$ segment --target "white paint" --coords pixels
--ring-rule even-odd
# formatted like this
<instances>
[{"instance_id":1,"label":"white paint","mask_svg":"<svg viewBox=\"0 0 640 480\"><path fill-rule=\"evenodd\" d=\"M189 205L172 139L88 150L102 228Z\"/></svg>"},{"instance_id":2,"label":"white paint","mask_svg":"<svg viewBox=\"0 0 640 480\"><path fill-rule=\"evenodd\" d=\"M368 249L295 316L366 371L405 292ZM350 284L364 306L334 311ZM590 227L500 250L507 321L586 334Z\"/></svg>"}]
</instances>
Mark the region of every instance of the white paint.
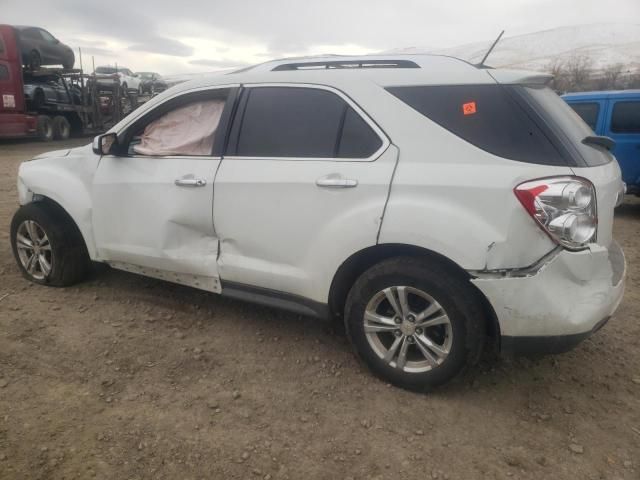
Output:
<instances>
[{"instance_id":1,"label":"white paint","mask_svg":"<svg viewBox=\"0 0 640 480\"><path fill-rule=\"evenodd\" d=\"M492 304L498 318L502 335L511 336L549 336L579 334L591 331L600 321L613 314L621 300L624 292L625 260L616 265L611 263L608 249L593 244L589 249L578 252L561 251L551 262L547 264L535 275L521 278L481 278L472 281L482 291ZM620 247L614 242L611 248L621 252Z\"/></svg>"},{"instance_id":2,"label":"white paint","mask_svg":"<svg viewBox=\"0 0 640 480\"><path fill-rule=\"evenodd\" d=\"M419 69L324 70L271 72L278 61L244 73L198 79L170 89L139 108L112 129L121 138L131 123L166 101L189 92L244 84L250 86L281 83L328 88L345 98L360 114L375 121L374 128L383 140L381 149L369 159L319 159L105 156L100 159L89 146L48 155L20 166L19 185L21 203L31 202L33 192L56 200L78 224L93 260L107 262L116 267L213 291L220 291L220 280L242 283L299 296L319 302L327 302L332 279L342 263L358 251L382 243L400 243L429 249L446 257L468 271L481 272L528 267L557 247L521 207L512 190L520 182L547 176L581 174L596 185L600 222L597 245L578 253L563 251L535 275L523 278L498 278L493 274L474 281L496 309L503 335L542 335L584 332L615 309L624 289L623 279L612 286L613 271L607 255L611 244L612 217L621 174L614 163L584 170L537 165L501 159L459 139L386 92L381 85L494 83L492 76L463 62L445 57L403 56L423 66ZM353 188L331 188L316 184L322 178L350 180ZM176 178L202 178L203 187L176 187ZM520 72L491 72L495 77L511 83L522 77Z\"/></svg>"}]
</instances>

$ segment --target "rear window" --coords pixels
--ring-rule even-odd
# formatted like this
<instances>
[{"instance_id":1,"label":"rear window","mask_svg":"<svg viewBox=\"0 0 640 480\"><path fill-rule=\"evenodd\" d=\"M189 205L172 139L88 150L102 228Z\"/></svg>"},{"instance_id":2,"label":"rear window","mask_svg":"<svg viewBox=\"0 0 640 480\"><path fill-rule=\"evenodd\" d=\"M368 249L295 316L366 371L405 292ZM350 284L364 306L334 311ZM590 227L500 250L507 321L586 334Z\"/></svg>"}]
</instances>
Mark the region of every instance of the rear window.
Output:
<instances>
[{"instance_id":1,"label":"rear window","mask_svg":"<svg viewBox=\"0 0 640 480\"><path fill-rule=\"evenodd\" d=\"M5 52L5 48L3 39L1 35L0 36L0 54L4 54Z\"/></svg>"},{"instance_id":2,"label":"rear window","mask_svg":"<svg viewBox=\"0 0 640 480\"><path fill-rule=\"evenodd\" d=\"M594 102L592 103L569 103L569 105L582 119L592 130L596 130L597 121L600 107L599 103Z\"/></svg>"},{"instance_id":3,"label":"rear window","mask_svg":"<svg viewBox=\"0 0 640 480\"><path fill-rule=\"evenodd\" d=\"M614 104L611 123L611 131L614 133L640 133L640 101L619 101Z\"/></svg>"},{"instance_id":4,"label":"rear window","mask_svg":"<svg viewBox=\"0 0 640 480\"><path fill-rule=\"evenodd\" d=\"M567 103L548 87L534 86L513 88L527 101L548 127L551 135L554 135L577 165L595 166L607 163L614 158L602 148L581 143L586 137L594 135L592 130Z\"/></svg>"},{"instance_id":5,"label":"rear window","mask_svg":"<svg viewBox=\"0 0 640 480\"><path fill-rule=\"evenodd\" d=\"M5 65L0 64L0 81L8 80L9 78L9 71L7 66Z\"/></svg>"},{"instance_id":6,"label":"rear window","mask_svg":"<svg viewBox=\"0 0 640 480\"><path fill-rule=\"evenodd\" d=\"M99 67L94 71L99 74L114 74L116 73L116 69L115 68L107 67Z\"/></svg>"},{"instance_id":7,"label":"rear window","mask_svg":"<svg viewBox=\"0 0 640 480\"><path fill-rule=\"evenodd\" d=\"M417 111L461 138L483 150L501 157L529 163L553 165L566 165L566 161L520 103L516 101L512 93L506 87L499 85L454 85L450 86L425 86L391 87L386 89L391 93Z\"/></svg>"}]
</instances>

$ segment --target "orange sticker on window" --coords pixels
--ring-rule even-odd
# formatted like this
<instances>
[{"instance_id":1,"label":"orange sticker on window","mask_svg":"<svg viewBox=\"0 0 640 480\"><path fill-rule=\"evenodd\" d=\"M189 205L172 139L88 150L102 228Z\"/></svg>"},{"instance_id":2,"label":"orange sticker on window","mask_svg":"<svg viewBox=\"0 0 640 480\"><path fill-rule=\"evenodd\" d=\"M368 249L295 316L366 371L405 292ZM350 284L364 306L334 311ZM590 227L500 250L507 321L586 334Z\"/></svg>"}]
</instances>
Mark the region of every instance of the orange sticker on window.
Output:
<instances>
[{"instance_id":1,"label":"orange sticker on window","mask_svg":"<svg viewBox=\"0 0 640 480\"><path fill-rule=\"evenodd\" d=\"M477 110L476 107L476 102L474 101L472 102L464 103L462 106L463 114L466 115L470 115L475 114Z\"/></svg>"}]
</instances>

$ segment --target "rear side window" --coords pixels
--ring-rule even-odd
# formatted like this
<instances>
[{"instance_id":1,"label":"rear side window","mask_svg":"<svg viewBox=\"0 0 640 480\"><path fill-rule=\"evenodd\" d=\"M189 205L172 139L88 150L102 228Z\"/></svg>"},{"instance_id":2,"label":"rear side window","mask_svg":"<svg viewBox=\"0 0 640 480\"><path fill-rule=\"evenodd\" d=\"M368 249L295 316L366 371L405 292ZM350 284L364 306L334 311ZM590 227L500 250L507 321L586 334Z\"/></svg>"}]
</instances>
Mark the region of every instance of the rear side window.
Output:
<instances>
[{"instance_id":1,"label":"rear side window","mask_svg":"<svg viewBox=\"0 0 640 480\"><path fill-rule=\"evenodd\" d=\"M5 65L0 64L0 81L8 80L9 78L9 71L7 66Z\"/></svg>"},{"instance_id":2,"label":"rear side window","mask_svg":"<svg viewBox=\"0 0 640 480\"><path fill-rule=\"evenodd\" d=\"M504 158L531 163L553 165L566 165L566 161L525 110L514 98L505 87L498 85L454 85L450 86L425 86L391 87L387 90L420 113L466 141L488 152Z\"/></svg>"},{"instance_id":3,"label":"rear side window","mask_svg":"<svg viewBox=\"0 0 640 480\"><path fill-rule=\"evenodd\" d=\"M366 122L338 95L322 89L293 87L256 87L247 90L244 111L239 122L236 123L232 137L236 136L237 147L230 147L231 153L239 156L262 157L339 158L368 158L380 148L382 141Z\"/></svg>"},{"instance_id":4,"label":"rear side window","mask_svg":"<svg viewBox=\"0 0 640 480\"><path fill-rule=\"evenodd\" d=\"M339 142L337 157L342 158L365 158L370 156L381 147L382 141L361 116L350 107L347 106L344 117L342 132Z\"/></svg>"},{"instance_id":5,"label":"rear side window","mask_svg":"<svg viewBox=\"0 0 640 480\"><path fill-rule=\"evenodd\" d=\"M598 103L595 102L591 103L569 103L569 105L582 119L592 130L596 130L597 121L599 113L600 107Z\"/></svg>"},{"instance_id":6,"label":"rear side window","mask_svg":"<svg viewBox=\"0 0 640 480\"><path fill-rule=\"evenodd\" d=\"M611 123L611 131L615 133L640 133L640 101L619 101L614 104Z\"/></svg>"}]
</instances>

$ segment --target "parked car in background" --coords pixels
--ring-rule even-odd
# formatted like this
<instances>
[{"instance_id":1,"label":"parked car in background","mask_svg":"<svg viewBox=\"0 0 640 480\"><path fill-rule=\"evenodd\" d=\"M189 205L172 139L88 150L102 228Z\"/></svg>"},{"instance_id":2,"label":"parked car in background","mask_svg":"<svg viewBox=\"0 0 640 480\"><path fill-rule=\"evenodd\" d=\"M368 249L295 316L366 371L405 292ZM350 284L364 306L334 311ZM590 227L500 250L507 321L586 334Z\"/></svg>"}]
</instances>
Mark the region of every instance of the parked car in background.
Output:
<instances>
[{"instance_id":1,"label":"parked car in background","mask_svg":"<svg viewBox=\"0 0 640 480\"><path fill-rule=\"evenodd\" d=\"M137 72L137 74L141 80L141 93L147 93L152 94L159 93L167 89L168 87L167 83L163 79L160 74L153 72Z\"/></svg>"},{"instance_id":2,"label":"parked car in background","mask_svg":"<svg viewBox=\"0 0 640 480\"><path fill-rule=\"evenodd\" d=\"M23 64L33 70L40 68L41 66L60 65L66 69L72 69L76 60L72 49L68 46L62 43L49 32L39 27L27 26L16 26L15 28L18 33L18 41L21 52Z\"/></svg>"},{"instance_id":3,"label":"parked car in background","mask_svg":"<svg viewBox=\"0 0 640 480\"><path fill-rule=\"evenodd\" d=\"M141 78L136 74L132 72L129 68L108 66L100 66L95 69L95 73L99 76L96 79L97 84L104 87L113 85L113 78L117 76L123 88L128 91L134 91L138 93L142 93L141 84ZM110 78L106 78L107 75L112 77Z\"/></svg>"},{"instance_id":4,"label":"parked car in background","mask_svg":"<svg viewBox=\"0 0 640 480\"><path fill-rule=\"evenodd\" d=\"M342 319L357 355L382 379L408 389L425 390L447 382L478 359L489 336L504 353L545 353L567 351L602 327L615 311L623 296L626 264L622 250L612 237L614 207L622 196L621 170L606 146L547 85L550 75L481 68L451 57L422 55L282 59L224 75L207 76L175 86L131 113L91 145L44 154L20 165L17 184L20 205L11 223L10 237L17 265L26 278L41 285L66 286L84 279L93 259L114 268L318 317Z\"/></svg>"},{"instance_id":5,"label":"parked car in background","mask_svg":"<svg viewBox=\"0 0 640 480\"><path fill-rule=\"evenodd\" d=\"M597 135L609 137L615 141L613 152L620 166L623 179L627 185L627 193L640 195L640 90L628 90L626 91L604 91L573 93L567 94L562 97L571 107Z\"/></svg>"},{"instance_id":6,"label":"parked car in background","mask_svg":"<svg viewBox=\"0 0 640 480\"><path fill-rule=\"evenodd\" d=\"M45 105L62 104L67 105L72 104L81 105L81 93L79 88L73 85L66 85L60 77L55 75L32 78L25 74L24 95L28 109L32 111L40 111Z\"/></svg>"}]
</instances>

